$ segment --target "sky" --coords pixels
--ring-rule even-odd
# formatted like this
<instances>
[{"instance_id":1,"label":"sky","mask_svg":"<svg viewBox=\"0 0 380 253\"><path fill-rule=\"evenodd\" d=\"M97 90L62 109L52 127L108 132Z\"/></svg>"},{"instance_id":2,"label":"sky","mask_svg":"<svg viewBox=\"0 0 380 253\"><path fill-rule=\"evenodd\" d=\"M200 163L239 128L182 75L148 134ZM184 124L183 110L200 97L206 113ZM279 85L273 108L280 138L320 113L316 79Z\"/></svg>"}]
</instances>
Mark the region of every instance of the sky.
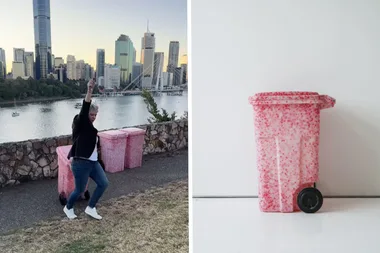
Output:
<instances>
[{"instance_id":1,"label":"sky","mask_svg":"<svg viewBox=\"0 0 380 253\"><path fill-rule=\"evenodd\" d=\"M166 71L170 41L179 41L180 45L179 62L182 55L187 54L187 0L81 0L50 0L51 20L52 53L57 57L63 57L66 63L67 54L74 55L77 60L83 60L96 68L96 50L100 48L105 50L106 63L115 64L115 42L121 34L129 35L136 50L136 61L140 63L141 47L141 39L147 30L147 22L149 18L149 31L155 33L156 41L156 52L164 52L165 59L164 64L164 71ZM23 48L27 51L34 52L34 32L33 9L33 0L0 0L0 15L3 26L0 35L0 48L5 49L7 68L7 72L11 71L13 56L13 48Z\"/></svg>"}]
</instances>

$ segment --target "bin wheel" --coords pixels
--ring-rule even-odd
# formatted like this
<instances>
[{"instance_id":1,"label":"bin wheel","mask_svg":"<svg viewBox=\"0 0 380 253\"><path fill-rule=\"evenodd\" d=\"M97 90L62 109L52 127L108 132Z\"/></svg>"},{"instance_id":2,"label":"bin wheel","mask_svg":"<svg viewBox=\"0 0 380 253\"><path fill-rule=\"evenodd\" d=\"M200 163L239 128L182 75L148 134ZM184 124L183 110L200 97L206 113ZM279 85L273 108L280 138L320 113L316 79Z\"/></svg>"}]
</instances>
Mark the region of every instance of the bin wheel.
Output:
<instances>
[{"instance_id":1,"label":"bin wheel","mask_svg":"<svg viewBox=\"0 0 380 253\"><path fill-rule=\"evenodd\" d=\"M90 194L88 190L86 190L83 194L83 192L79 195L78 200L89 200L90 198Z\"/></svg>"},{"instance_id":2,"label":"bin wheel","mask_svg":"<svg viewBox=\"0 0 380 253\"><path fill-rule=\"evenodd\" d=\"M316 212L322 207L323 203L323 197L321 193L318 189L310 187L311 188L306 188L301 191L298 195L297 199L297 203L300 210L306 213L314 213Z\"/></svg>"},{"instance_id":3,"label":"bin wheel","mask_svg":"<svg viewBox=\"0 0 380 253\"><path fill-rule=\"evenodd\" d=\"M85 194L84 192L85 200L89 200L90 198L90 194L88 190L86 190Z\"/></svg>"},{"instance_id":4,"label":"bin wheel","mask_svg":"<svg viewBox=\"0 0 380 253\"><path fill-rule=\"evenodd\" d=\"M67 199L64 193L60 193L62 194L59 194L59 200L62 206L65 206L67 203Z\"/></svg>"}]
</instances>

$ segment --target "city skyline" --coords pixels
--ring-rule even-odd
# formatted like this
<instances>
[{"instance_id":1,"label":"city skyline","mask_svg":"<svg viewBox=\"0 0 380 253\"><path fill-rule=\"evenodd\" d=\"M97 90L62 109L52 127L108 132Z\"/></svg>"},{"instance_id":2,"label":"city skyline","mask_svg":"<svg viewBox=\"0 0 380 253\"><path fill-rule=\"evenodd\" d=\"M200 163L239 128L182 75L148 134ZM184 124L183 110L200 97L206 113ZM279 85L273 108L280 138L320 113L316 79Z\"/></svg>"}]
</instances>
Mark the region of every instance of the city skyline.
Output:
<instances>
[{"instance_id":1,"label":"city skyline","mask_svg":"<svg viewBox=\"0 0 380 253\"><path fill-rule=\"evenodd\" d=\"M141 39L147 30L147 22L149 18L149 30L156 35L156 52L164 52L164 67L168 64L169 45L170 41L180 41L179 65L183 55L187 54L187 2L183 0L163 0L158 3L152 0L128 2L116 0L110 5L98 0L77 2L70 0L64 2L50 1L51 22L52 52L55 57L62 57L66 61L67 55L74 55L77 60L82 60L96 68L96 49L105 49L105 64L115 64L115 42L122 33L129 36L136 47L136 61L140 62L141 46ZM14 1L1 1L0 6L0 15L7 20L12 20L12 26L4 27L7 40L2 40L0 47L5 49L7 72L11 72L14 48L24 48L26 52L34 52L33 1L17 0ZM88 23L89 29L83 29L83 23ZM18 18L14 19L14 12L18 12Z\"/></svg>"}]
</instances>

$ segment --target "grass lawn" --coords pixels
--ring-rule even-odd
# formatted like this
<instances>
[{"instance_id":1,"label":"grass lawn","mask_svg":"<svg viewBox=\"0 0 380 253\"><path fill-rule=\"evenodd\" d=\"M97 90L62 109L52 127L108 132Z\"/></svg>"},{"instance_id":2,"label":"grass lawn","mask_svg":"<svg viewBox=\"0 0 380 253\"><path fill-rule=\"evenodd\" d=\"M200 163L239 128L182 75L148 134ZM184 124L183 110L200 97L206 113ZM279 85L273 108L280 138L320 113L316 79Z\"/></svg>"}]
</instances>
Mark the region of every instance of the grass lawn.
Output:
<instances>
[{"instance_id":1,"label":"grass lawn","mask_svg":"<svg viewBox=\"0 0 380 253\"><path fill-rule=\"evenodd\" d=\"M81 207L76 209L77 219L71 221L66 218L60 217L36 224L32 227L14 231L0 237L0 248L2 253L9 252L28 252L75 253L84 252L88 253L107 252L117 253L128 252L145 253L149 252L160 253L175 253L188 252L188 187L187 180L172 183L159 188L151 189L147 191L117 198L102 203L97 207L99 214L103 216L103 220L99 221L87 217Z\"/></svg>"}]
</instances>

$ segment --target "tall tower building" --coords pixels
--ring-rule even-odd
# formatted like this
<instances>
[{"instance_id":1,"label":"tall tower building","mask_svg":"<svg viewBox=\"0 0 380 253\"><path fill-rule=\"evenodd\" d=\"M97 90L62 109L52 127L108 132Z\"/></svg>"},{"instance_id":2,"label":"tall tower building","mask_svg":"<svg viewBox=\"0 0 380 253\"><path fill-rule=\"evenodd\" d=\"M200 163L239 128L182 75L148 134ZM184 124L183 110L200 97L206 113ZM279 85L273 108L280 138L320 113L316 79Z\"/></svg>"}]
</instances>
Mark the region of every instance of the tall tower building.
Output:
<instances>
[{"instance_id":1,"label":"tall tower building","mask_svg":"<svg viewBox=\"0 0 380 253\"><path fill-rule=\"evenodd\" d=\"M133 64L135 60L135 53L136 51L134 47L133 43L130 38L126 35L122 34L115 42L115 65L119 66L120 67L121 75L121 82L125 83L129 83L132 81L131 79L133 68Z\"/></svg>"},{"instance_id":2,"label":"tall tower building","mask_svg":"<svg viewBox=\"0 0 380 253\"><path fill-rule=\"evenodd\" d=\"M51 70L52 72L52 57L51 34L50 9L50 0L33 0L34 31L35 42L36 72L36 79L46 78Z\"/></svg>"},{"instance_id":3,"label":"tall tower building","mask_svg":"<svg viewBox=\"0 0 380 253\"><path fill-rule=\"evenodd\" d=\"M100 77L104 77L105 58L105 50L103 49L97 49L96 66L96 80L100 79L98 78Z\"/></svg>"},{"instance_id":4,"label":"tall tower building","mask_svg":"<svg viewBox=\"0 0 380 253\"><path fill-rule=\"evenodd\" d=\"M25 62L26 76L29 77L35 78L35 74L34 57L34 53L32 52L25 52Z\"/></svg>"},{"instance_id":5,"label":"tall tower building","mask_svg":"<svg viewBox=\"0 0 380 253\"><path fill-rule=\"evenodd\" d=\"M6 66L6 61L5 50L1 48L0 49L0 61L1 65L0 70L0 77L3 77L3 79L6 79L7 72L5 71L7 71Z\"/></svg>"},{"instance_id":6,"label":"tall tower building","mask_svg":"<svg viewBox=\"0 0 380 253\"><path fill-rule=\"evenodd\" d=\"M179 42L177 41L171 41L169 45L169 52L168 61L167 72L172 73L174 73L175 68L179 67L178 66L179 54Z\"/></svg>"},{"instance_id":7,"label":"tall tower building","mask_svg":"<svg viewBox=\"0 0 380 253\"><path fill-rule=\"evenodd\" d=\"M68 55L67 58L67 79L72 80L76 80L76 61L75 56L71 55Z\"/></svg>"},{"instance_id":8,"label":"tall tower building","mask_svg":"<svg viewBox=\"0 0 380 253\"><path fill-rule=\"evenodd\" d=\"M149 25L148 25L146 34L144 32L144 37L142 39L142 45L141 62L143 65L143 73L142 84L142 88L152 88L153 75L154 69L154 64L155 42L155 34L150 32L149 29Z\"/></svg>"},{"instance_id":9,"label":"tall tower building","mask_svg":"<svg viewBox=\"0 0 380 253\"><path fill-rule=\"evenodd\" d=\"M116 65L105 64L104 71L104 85L105 89L109 89L120 88L120 75L121 77L120 67Z\"/></svg>"},{"instance_id":10,"label":"tall tower building","mask_svg":"<svg viewBox=\"0 0 380 253\"><path fill-rule=\"evenodd\" d=\"M85 80L85 74L86 76L85 69L85 64L84 60L78 60L80 61L76 61L76 80Z\"/></svg>"},{"instance_id":11,"label":"tall tower building","mask_svg":"<svg viewBox=\"0 0 380 253\"><path fill-rule=\"evenodd\" d=\"M14 60L12 61L16 62L20 62L25 63L25 49L23 48L14 48L13 51L14 54L13 55Z\"/></svg>"},{"instance_id":12,"label":"tall tower building","mask_svg":"<svg viewBox=\"0 0 380 253\"><path fill-rule=\"evenodd\" d=\"M64 65L64 59L61 57L55 57L55 59L54 64L55 62L54 66L57 67L61 67L59 66Z\"/></svg>"}]
</instances>

